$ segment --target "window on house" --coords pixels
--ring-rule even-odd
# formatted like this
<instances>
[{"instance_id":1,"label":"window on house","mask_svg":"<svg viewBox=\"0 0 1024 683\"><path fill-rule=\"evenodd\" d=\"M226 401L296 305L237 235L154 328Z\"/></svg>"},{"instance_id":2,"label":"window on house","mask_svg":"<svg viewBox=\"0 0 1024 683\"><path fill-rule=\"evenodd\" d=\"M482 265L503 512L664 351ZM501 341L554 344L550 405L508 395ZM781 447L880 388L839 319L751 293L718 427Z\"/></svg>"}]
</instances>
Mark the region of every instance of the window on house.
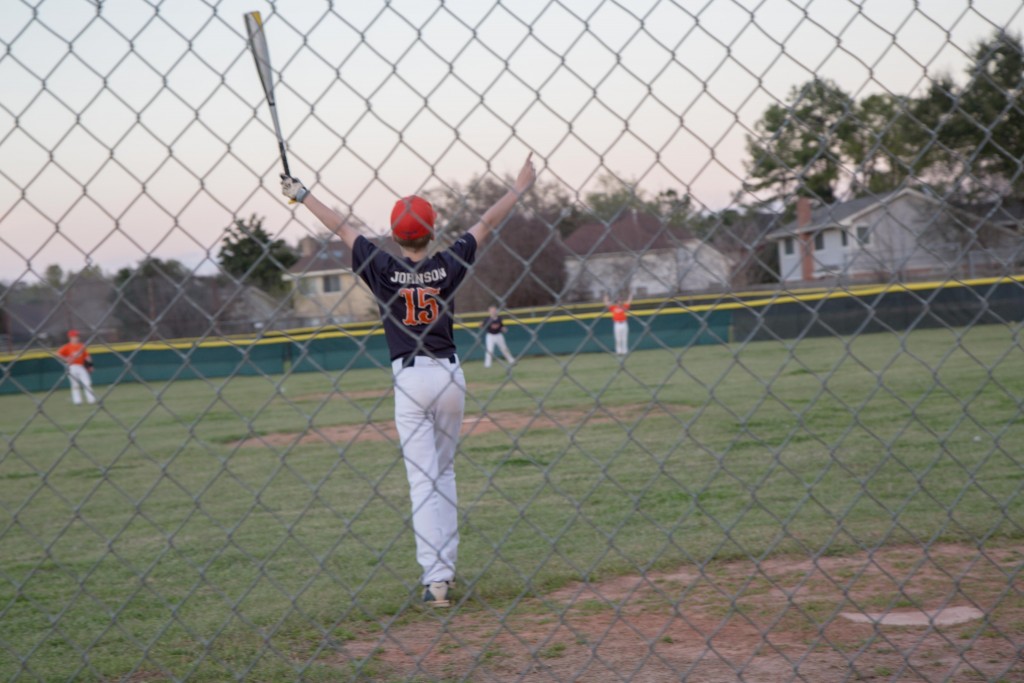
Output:
<instances>
[{"instance_id":1,"label":"window on house","mask_svg":"<svg viewBox=\"0 0 1024 683\"><path fill-rule=\"evenodd\" d=\"M323 292L327 293L340 291L340 278L336 275L323 276L322 280Z\"/></svg>"},{"instance_id":2,"label":"window on house","mask_svg":"<svg viewBox=\"0 0 1024 683\"><path fill-rule=\"evenodd\" d=\"M794 252L794 241L792 237L787 237L784 241L784 253L787 255L792 255Z\"/></svg>"},{"instance_id":3,"label":"window on house","mask_svg":"<svg viewBox=\"0 0 1024 683\"><path fill-rule=\"evenodd\" d=\"M310 295L315 293L315 281L309 278L303 278L299 280L298 287L300 292L304 295Z\"/></svg>"},{"instance_id":4,"label":"window on house","mask_svg":"<svg viewBox=\"0 0 1024 683\"><path fill-rule=\"evenodd\" d=\"M865 245L870 243L870 231L868 226L863 226L856 226L856 231L857 239L860 244Z\"/></svg>"},{"instance_id":5,"label":"window on house","mask_svg":"<svg viewBox=\"0 0 1024 683\"><path fill-rule=\"evenodd\" d=\"M848 246L848 230L840 230L841 240L841 245L844 247Z\"/></svg>"},{"instance_id":6,"label":"window on house","mask_svg":"<svg viewBox=\"0 0 1024 683\"><path fill-rule=\"evenodd\" d=\"M825 248L824 241L824 232L819 232L814 235L814 244L815 250L822 250Z\"/></svg>"}]
</instances>

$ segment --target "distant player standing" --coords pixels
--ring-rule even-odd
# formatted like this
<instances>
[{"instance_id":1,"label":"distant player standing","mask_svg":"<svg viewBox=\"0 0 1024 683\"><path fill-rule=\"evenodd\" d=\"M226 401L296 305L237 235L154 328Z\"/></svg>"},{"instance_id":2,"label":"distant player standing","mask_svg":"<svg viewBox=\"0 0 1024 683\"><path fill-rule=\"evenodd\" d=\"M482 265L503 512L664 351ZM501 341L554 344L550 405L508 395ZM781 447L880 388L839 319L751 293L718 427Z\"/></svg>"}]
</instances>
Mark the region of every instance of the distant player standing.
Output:
<instances>
[{"instance_id":1,"label":"distant player standing","mask_svg":"<svg viewBox=\"0 0 1024 683\"><path fill-rule=\"evenodd\" d=\"M67 332L69 341L58 349L58 355L65 361L71 388L71 396L73 404L78 405L82 404L82 395L84 392L86 401L91 405L96 402L91 383L91 375L85 364L91 364L91 358L85 345L81 343L78 331L73 329Z\"/></svg>"},{"instance_id":2,"label":"distant player standing","mask_svg":"<svg viewBox=\"0 0 1024 683\"><path fill-rule=\"evenodd\" d=\"M474 260L478 244L507 217L521 195L532 185L536 174L529 155L511 190L501 198L450 249L428 256L436 214L428 201L414 195L398 200L391 214L392 237L403 252L400 260L379 249L314 196L296 179L282 175L282 193L305 206L327 227L337 234L352 251L353 269L362 277L377 298L391 359L395 388L395 419L409 482L417 560L422 569L423 601L428 606L447 607L451 605L450 590L454 584L459 536L454 459L462 424L466 388L453 337L454 294Z\"/></svg>"},{"instance_id":3,"label":"distant player standing","mask_svg":"<svg viewBox=\"0 0 1024 683\"><path fill-rule=\"evenodd\" d=\"M605 293L604 298L604 304L612 314L615 349L615 353L620 356L625 356L628 352L628 332L629 330L627 316L632 302L632 293L625 302L618 298L613 304Z\"/></svg>"},{"instance_id":4,"label":"distant player standing","mask_svg":"<svg viewBox=\"0 0 1024 683\"><path fill-rule=\"evenodd\" d=\"M491 306L488 311L489 317L483 324L485 332L485 353L484 368L491 368L495 347L501 351L509 365L514 365L515 361L507 345L504 334L506 329L496 306Z\"/></svg>"}]
</instances>

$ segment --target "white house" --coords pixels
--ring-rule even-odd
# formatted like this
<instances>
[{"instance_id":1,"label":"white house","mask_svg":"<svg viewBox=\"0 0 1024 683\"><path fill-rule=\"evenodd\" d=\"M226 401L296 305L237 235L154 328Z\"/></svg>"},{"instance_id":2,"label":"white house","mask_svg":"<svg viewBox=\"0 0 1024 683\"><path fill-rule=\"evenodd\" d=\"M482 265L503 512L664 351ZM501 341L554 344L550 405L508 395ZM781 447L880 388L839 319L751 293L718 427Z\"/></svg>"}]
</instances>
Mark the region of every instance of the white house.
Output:
<instances>
[{"instance_id":1,"label":"white house","mask_svg":"<svg viewBox=\"0 0 1024 683\"><path fill-rule=\"evenodd\" d=\"M785 282L803 282L827 278L882 281L940 277L968 276L1008 270L1020 257L1021 234L1019 221L1015 226L1012 220L992 220L938 198L908 188L888 194L861 198L811 209L808 199L801 198L797 207L797 220L768 235L767 239L777 242L781 280Z\"/></svg>"},{"instance_id":2,"label":"white house","mask_svg":"<svg viewBox=\"0 0 1024 683\"><path fill-rule=\"evenodd\" d=\"M655 216L631 210L609 225L598 223L584 224L565 239L567 284L573 295L581 300L600 300L605 293L611 296L660 296L724 286L728 283L732 264L731 259L696 237L686 228L666 225Z\"/></svg>"},{"instance_id":3,"label":"white house","mask_svg":"<svg viewBox=\"0 0 1024 683\"><path fill-rule=\"evenodd\" d=\"M351 252L341 239L320 239L305 237L299 241L300 258L284 275L284 280L292 283L293 313L302 325L316 326L373 319L378 313L377 304L370 290L352 268ZM393 250L397 248L391 239L384 240L377 238L377 242L386 250Z\"/></svg>"}]
</instances>

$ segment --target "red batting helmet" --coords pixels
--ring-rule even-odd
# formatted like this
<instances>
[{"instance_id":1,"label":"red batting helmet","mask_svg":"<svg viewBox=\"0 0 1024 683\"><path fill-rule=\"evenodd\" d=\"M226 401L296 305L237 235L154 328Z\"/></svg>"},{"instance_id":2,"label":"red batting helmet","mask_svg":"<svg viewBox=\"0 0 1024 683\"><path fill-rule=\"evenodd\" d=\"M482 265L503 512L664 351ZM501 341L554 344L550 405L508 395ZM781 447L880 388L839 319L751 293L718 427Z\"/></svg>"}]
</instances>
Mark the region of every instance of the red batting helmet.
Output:
<instances>
[{"instance_id":1,"label":"red batting helmet","mask_svg":"<svg viewBox=\"0 0 1024 683\"><path fill-rule=\"evenodd\" d=\"M391 221L393 236L403 240L414 240L424 237L433 235L433 228L436 217L436 212L428 201L416 195L400 199L396 203L391 214Z\"/></svg>"},{"instance_id":2,"label":"red batting helmet","mask_svg":"<svg viewBox=\"0 0 1024 683\"><path fill-rule=\"evenodd\" d=\"M78 331L75 329L69 329L67 333L68 338L76 337L80 336Z\"/></svg>"}]
</instances>

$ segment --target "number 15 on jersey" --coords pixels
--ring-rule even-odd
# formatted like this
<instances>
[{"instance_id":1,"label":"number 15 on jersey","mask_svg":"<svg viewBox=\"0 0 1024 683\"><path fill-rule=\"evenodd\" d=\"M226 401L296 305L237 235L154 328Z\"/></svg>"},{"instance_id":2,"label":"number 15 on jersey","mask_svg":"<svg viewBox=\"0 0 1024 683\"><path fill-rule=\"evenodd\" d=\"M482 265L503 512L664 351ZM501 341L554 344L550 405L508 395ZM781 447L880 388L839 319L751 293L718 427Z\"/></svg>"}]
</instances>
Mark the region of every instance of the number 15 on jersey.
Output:
<instances>
[{"instance_id":1,"label":"number 15 on jersey","mask_svg":"<svg viewBox=\"0 0 1024 683\"><path fill-rule=\"evenodd\" d=\"M404 301L406 309L406 313L402 321L407 326L427 325L438 319L439 307L437 298L440 294L440 290L432 287L401 288L398 293Z\"/></svg>"}]
</instances>

